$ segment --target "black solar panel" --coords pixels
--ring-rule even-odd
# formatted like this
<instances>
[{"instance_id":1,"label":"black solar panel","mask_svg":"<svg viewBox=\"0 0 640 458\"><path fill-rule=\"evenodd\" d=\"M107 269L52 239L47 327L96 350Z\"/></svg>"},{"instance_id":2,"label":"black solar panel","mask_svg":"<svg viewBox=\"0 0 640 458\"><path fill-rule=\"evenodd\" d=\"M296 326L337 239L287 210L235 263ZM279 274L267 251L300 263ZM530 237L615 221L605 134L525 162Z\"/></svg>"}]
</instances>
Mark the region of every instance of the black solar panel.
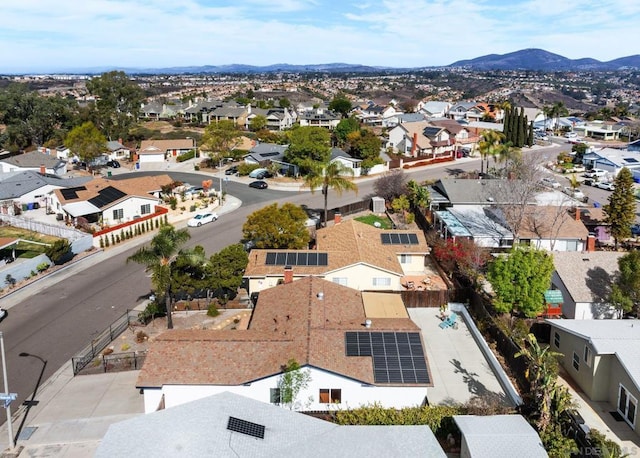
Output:
<instances>
[{"instance_id":1,"label":"black solar panel","mask_svg":"<svg viewBox=\"0 0 640 458\"><path fill-rule=\"evenodd\" d=\"M268 252L266 255L265 264L267 265L290 266L328 266L328 253L289 252Z\"/></svg>"},{"instance_id":2,"label":"black solar panel","mask_svg":"<svg viewBox=\"0 0 640 458\"><path fill-rule=\"evenodd\" d=\"M60 191L62 195L65 200L70 200L78 198L77 192L86 190L86 187L82 186L80 187L76 187L64 189L61 189Z\"/></svg>"},{"instance_id":3,"label":"black solar panel","mask_svg":"<svg viewBox=\"0 0 640 458\"><path fill-rule=\"evenodd\" d=\"M345 348L346 356L372 356L374 375L375 383L429 383L430 381L423 349L419 333L411 332L346 332L345 337Z\"/></svg>"},{"instance_id":4,"label":"black solar panel","mask_svg":"<svg viewBox=\"0 0 640 458\"><path fill-rule=\"evenodd\" d=\"M264 439L265 426L240 419L233 417L229 417L227 428L228 430L240 433L257 438Z\"/></svg>"},{"instance_id":5,"label":"black solar panel","mask_svg":"<svg viewBox=\"0 0 640 458\"><path fill-rule=\"evenodd\" d=\"M381 233L381 243L387 245L414 245L419 243L417 234L413 233Z\"/></svg>"},{"instance_id":6,"label":"black solar panel","mask_svg":"<svg viewBox=\"0 0 640 458\"><path fill-rule=\"evenodd\" d=\"M127 195L125 193L111 186L109 186L101 190L100 190L97 196L89 200L89 202L98 208L101 208Z\"/></svg>"}]
</instances>

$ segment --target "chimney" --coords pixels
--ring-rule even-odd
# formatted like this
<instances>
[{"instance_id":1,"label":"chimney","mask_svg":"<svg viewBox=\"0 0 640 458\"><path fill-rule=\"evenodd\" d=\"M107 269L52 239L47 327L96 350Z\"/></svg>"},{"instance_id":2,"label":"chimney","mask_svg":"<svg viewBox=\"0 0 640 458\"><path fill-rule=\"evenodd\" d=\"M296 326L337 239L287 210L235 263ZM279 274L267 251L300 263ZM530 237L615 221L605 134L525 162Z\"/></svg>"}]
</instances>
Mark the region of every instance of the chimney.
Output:
<instances>
[{"instance_id":1,"label":"chimney","mask_svg":"<svg viewBox=\"0 0 640 458\"><path fill-rule=\"evenodd\" d=\"M589 234L587 238L587 244L586 251L589 252L594 252L595 250L595 243L596 239L594 235L593 234Z\"/></svg>"},{"instance_id":2,"label":"chimney","mask_svg":"<svg viewBox=\"0 0 640 458\"><path fill-rule=\"evenodd\" d=\"M580 207L575 207L575 220L577 221L581 221L581 211Z\"/></svg>"},{"instance_id":3,"label":"chimney","mask_svg":"<svg viewBox=\"0 0 640 458\"><path fill-rule=\"evenodd\" d=\"M44 176L46 173L46 167L44 165L40 165L40 174Z\"/></svg>"},{"instance_id":4,"label":"chimney","mask_svg":"<svg viewBox=\"0 0 640 458\"><path fill-rule=\"evenodd\" d=\"M284 269L284 284L288 284L293 282L293 271L291 266L285 266Z\"/></svg>"},{"instance_id":5,"label":"chimney","mask_svg":"<svg viewBox=\"0 0 640 458\"><path fill-rule=\"evenodd\" d=\"M417 148L417 133L414 133L413 136L412 146L410 154L411 157L414 157L415 152Z\"/></svg>"},{"instance_id":6,"label":"chimney","mask_svg":"<svg viewBox=\"0 0 640 458\"><path fill-rule=\"evenodd\" d=\"M334 216L334 224L336 225L341 223L341 213L335 213Z\"/></svg>"}]
</instances>

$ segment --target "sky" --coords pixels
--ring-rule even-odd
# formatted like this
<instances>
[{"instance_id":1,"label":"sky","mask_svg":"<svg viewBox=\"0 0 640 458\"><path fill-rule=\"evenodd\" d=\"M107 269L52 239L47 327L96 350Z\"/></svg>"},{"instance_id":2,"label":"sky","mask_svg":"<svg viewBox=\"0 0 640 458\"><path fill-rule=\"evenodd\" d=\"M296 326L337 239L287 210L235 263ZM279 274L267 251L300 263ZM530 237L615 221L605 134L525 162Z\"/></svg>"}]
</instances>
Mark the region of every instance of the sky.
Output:
<instances>
[{"instance_id":1,"label":"sky","mask_svg":"<svg viewBox=\"0 0 640 458\"><path fill-rule=\"evenodd\" d=\"M161 68L181 66L244 64L250 65L347 63L401 68L448 65L458 60L473 58L488 54L503 54L527 48L539 48L573 59L589 57L604 61L639 53L637 25L640 21L640 2L631 0L459 0L66 0L0 0L0 73L47 72L97 68Z\"/></svg>"}]
</instances>

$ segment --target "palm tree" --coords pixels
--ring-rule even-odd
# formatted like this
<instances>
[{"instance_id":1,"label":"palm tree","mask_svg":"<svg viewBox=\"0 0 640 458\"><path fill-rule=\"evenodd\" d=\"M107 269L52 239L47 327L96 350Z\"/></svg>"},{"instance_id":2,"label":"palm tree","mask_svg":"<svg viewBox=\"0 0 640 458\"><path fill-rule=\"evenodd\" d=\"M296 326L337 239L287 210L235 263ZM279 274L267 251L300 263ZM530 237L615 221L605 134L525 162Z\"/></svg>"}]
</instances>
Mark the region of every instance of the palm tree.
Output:
<instances>
[{"instance_id":1,"label":"palm tree","mask_svg":"<svg viewBox=\"0 0 640 458\"><path fill-rule=\"evenodd\" d=\"M309 187L313 194L317 188L320 187L324 196L324 228L327 224L328 210L328 192L329 188L333 189L340 195L345 191L354 191L357 195L358 190L357 186L350 178L346 178L345 175L353 175L353 170L345 166L337 161L325 163L315 162L308 163L309 172L304 178L305 185Z\"/></svg>"},{"instance_id":2,"label":"palm tree","mask_svg":"<svg viewBox=\"0 0 640 458\"><path fill-rule=\"evenodd\" d=\"M486 161L488 171L488 160L489 156L496 157L501 147L504 137L499 131L487 129L482 133L480 141L478 145L482 158L481 163L481 173L484 173L484 165Z\"/></svg>"},{"instance_id":3,"label":"palm tree","mask_svg":"<svg viewBox=\"0 0 640 458\"><path fill-rule=\"evenodd\" d=\"M173 328L171 309L171 285L172 267L173 263L178 256L187 256L189 252L184 252L179 248L191 237L187 229L176 230L172 225L164 225L152 239L150 245L139 248L136 252L127 258L127 262L131 261L145 265L146 271L151 273L151 280L154 290L159 297L164 299L167 316L167 326L169 330Z\"/></svg>"},{"instance_id":4,"label":"palm tree","mask_svg":"<svg viewBox=\"0 0 640 458\"><path fill-rule=\"evenodd\" d=\"M555 103L554 103L551 109L552 114L555 119L554 131L557 131L559 126L559 119L561 116L565 116L569 113L563 102L557 102Z\"/></svg>"}]
</instances>

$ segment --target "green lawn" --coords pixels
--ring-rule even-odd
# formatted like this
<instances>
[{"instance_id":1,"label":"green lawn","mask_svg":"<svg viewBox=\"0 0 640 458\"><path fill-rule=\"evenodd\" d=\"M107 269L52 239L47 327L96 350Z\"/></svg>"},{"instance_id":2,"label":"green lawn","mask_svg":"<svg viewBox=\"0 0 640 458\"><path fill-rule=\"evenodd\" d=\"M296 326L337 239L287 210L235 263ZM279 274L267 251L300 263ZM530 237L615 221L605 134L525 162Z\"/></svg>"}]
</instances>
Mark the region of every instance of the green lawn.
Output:
<instances>
[{"instance_id":1,"label":"green lawn","mask_svg":"<svg viewBox=\"0 0 640 458\"><path fill-rule=\"evenodd\" d=\"M354 220L370 225L374 226L377 221L382 229L391 229L392 225L391 221L387 218L378 216L373 214L368 215L354 218L356 219Z\"/></svg>"}]
</instances>

